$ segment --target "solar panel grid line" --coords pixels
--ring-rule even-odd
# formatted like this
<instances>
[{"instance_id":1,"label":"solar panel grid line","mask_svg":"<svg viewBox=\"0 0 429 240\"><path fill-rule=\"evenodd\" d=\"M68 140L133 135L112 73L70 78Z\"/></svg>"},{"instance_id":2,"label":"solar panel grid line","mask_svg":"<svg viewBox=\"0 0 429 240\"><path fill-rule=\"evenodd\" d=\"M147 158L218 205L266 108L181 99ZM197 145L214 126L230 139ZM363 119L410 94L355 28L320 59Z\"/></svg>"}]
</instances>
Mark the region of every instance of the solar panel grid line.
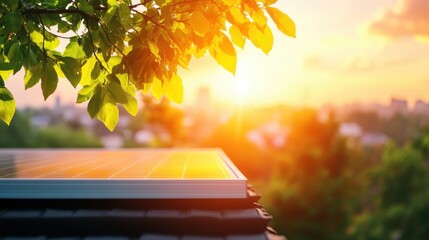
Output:
<instances>
[{"instance_id":1,"label":"solar panel grid line","mask_svg":"<svg viewBox=\"0 0 429 240\"><path fill-rule=\"evenodd\" d=\"M0 166L5 165L9 164L8 163L3 161L12 160L10 159L14 157L14 155L10 154L8 155L7 153L5 154L0 155ZM25 156L25 157L29 157L26 159L25 158L23 159L14 159L14 161L19 161L31 159L31 157L35 157L30 154L26 154L22 156L20 157L22 158Z\"/></svg>"},{"instance_id":2,"label":"solar panel grid line","mask_svg":"<svg viewBox=\"0 0 429 240\"><path fill-rule=\"evenodd\" d=\"M52 161L52 159L51 158L47 158L40 161L35 161L33 162L35 163L30 165L34 165L37 167L29 168L26 169L18 172L23 173L33 171L37 169L45 168L49 166L55 166L60 165L65 163L59 161L53 164L48 165L44 165L40 163L44 163ZM11 173L1 176L2 178L12 176L14 175L14 173ZM17 168L21 167L22 168L23 166L19 164L18 164L13 168Z\"/></svg>"},{"instance_id":3,"label":"solar panel grid line","mask_svg":"<svg viewBox=\"0 0 429 240\"><path fill-rule=\"evenodd\" d=\"M189 152L186 156L186 160L182 171L181 179L184 179L185 174L189 160L189 154L190 156Z\"/></svg>"},{"instance_id":4,"label":"solar panel grid line","mask_svg":"<svg viewBox=\"0 0 429 240\"><path fill-rule=\"evenodd\" d=\"M59 172L63 172L65 170L74 168L77 166L89 165L88 164L88 163L95 162L99 161L99 159L90 158L93 156L87 156L83 159L79 159L79 161L73 162L76 164L69 165L63 168L61 168L57 170L49 172L47 172L41 175L34 177L37 178L42 178L47 176L52 175ZM87 159L89 160L89 162L81 161L84 160ZM68 177L63 177L66 178Z\"/></svg>"},{"instance_id":5,"label":"solar panel grid line","mask_svg":"<svg viewBox=\"0 0 429 240\"><path fill-rule=\"evenodd\" d=\"M126 179L129 178L133 178L144 179L144 175L145 177L149 171L159 163L159 159L164 159L162 158L166 157L161 154L157 153L151 153L147 154L144 154L144 161L140 161L131 168L129 168L117 175L116 178ZM136 158L142 157L142 155L136 155Z\"/></svg>"},{"instance_id":6,"label":"solar panel grid line","mask_svg":"<svg viewBox=\"0 0 429 240\"><path fill-rule=\"evenodd\" d=\"M132 167L133 166L134 166L138 163L144 161L142 160L146 160L143 158L141 159L140 159L136 161L133 162L133 163L126 166L120 170L108 177L108 179L110 179L114 177L124 171Z\"/></svg>"},{"instance_id":7,"label":"solar panel grid line","mask_svg":"<svg viewBox=\"0 0 429 240\"><path fill-rule=\"evenodd\" d=\"M11 160L16 164L17 160L18 160L22 159L20 158L19 158L16 160L14 159L10 159L4 158L0 160L1 161L4 163L1 165L10 165L10 162ZM27 163L25 164L30 164L32 165L37 164L37 163L33 161L34 157L33 155L33 158L29 158L32 162ZM0 168L0 172L2 170L8 169L16 167L14 166L10 167L6 167ZM39 158L42 159L44 158L41 156L38 158L36 158L36 160L39 159ZM9 162L4 161L7 160L9 161ZM27 155L30 156L30 155L31 154Z\"/></svg>"},{"instance_id":8,"label":"solar panel grid line","mask_svg":"<svg viewBox=\"0 0 429 240\"><path fill-rule=\"evenodd\" d=\"M74 179L72 178L77 178L79 176L85 175L85 174L97 169L99 169L112 164L117 161L115 160L117 159L114 159L104 164L98 166L94 168L83 171L78 174L75 175L70 178Z\"/></svg>"},{"instance_id":9,"label":"solar panel grid line","mask_svg":"<svg viewBox=\"0 0 429 240\"><path fill-rule=\"evenodd\" d=\"M44 169L48 169L52 168L56 166L60 166L64 164L64 162L60 161L55 160L57 159L47 158L50 161L54 161L54 163L40 166L40 163L38 167L30 168L25 169L21 171L18 172L21 174L26 173L33 172L36 170ZM45 174L39 174L39 175L35 177L34 175L31 177L27 177L30 178L39 178L44 175L47 175ZM85 156L84 159L90 159L91 156ZM17 168L21 166L19 165L17 165ZM12 173L8 174L10 175L14 174ZM48 174L52 172L51 170ZM61 158L64 159L64 158L65 157ZM82 160L81 158L80 160Z\"/></svg>"},{"instance_id":10,"label":"solar panel grid line","mask_svg":"<svg viewBox=\"0 0 429 240\"><path fill-rule=\"evenodd\" d=\"M130 160L126 158L125 159L123 155L112 152L107 152L109 153L102 152L98 157L104 162L108 161L106 162L108 163L94 166L88 166L86 170L86 171L81 172L80 176L79 174L79 179L93 178L102 179L106 179L117 171L118 166L122 167L127 164Z\"/></svg>"},{"instance_id":11,"label":"solar panel grid line","mask_svg":"<svg viewBox=\"0 0 429 240\"><path fill-rule=\"evenodd\" d=\"M158 162L160 163L157 163L155 167L150 170L149 173L146 174L144 178L146 179L149 178L150 175L161 165L166 161L169 159L170 155L171 154L165 154L167 155Z\"/></svg>"},{"instance_id":12,"label":"solar panel grid line","mask_svg":"<svg viewBox=\"0 0 429 240\"><path fill-rule=\"evenodd\" d=\"M148 176L148 178L153 179L161 178L165 178L180 179L183 168L183 163L184 165L186 153L181 152L177 152L175 153L170 153L168 158L155 168L153 172Z\"/></svg>"}]
</instances>

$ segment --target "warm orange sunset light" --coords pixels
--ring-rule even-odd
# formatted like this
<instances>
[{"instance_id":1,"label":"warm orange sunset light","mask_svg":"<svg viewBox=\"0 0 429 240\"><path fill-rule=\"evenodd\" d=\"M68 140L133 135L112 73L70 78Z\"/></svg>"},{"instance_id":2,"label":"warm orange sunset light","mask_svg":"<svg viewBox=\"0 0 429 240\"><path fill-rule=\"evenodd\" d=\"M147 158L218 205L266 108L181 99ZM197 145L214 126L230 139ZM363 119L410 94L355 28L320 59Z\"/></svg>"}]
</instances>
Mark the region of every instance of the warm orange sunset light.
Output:
<instances>
[{"instance_id":1,"label":"warm orange sunset light","mask_svg":"<svg viewBox=\"0 0 429 240\"><path fill-rule=\"evenodd\" d=\"M275 6L288 13L297 25L297 39L287 38L278 31L273 22L268 22L273 30L274 40L273 50L267 56L248 41L243 50L237 49L238 60L235 77L220 66L207 54L201 58L192 60L188 70L179 69L185 88L184 104L192 104L199 89L203 87L208 87L215 101L230 104L243 103L253 105L264 105L283 104L319 106L326 104L339 105L356 102L388 102L393 97L407 99L412 103L418 99L429 100L427 93L429 89L429 45L427 40L429 36L429 20L419 5L422 0L383 0L375 2L368 0L358 1L354 0L338 1L328 4L316 0L306 1L278 1ZM32 89L25 91L21 79L24 74L17 74L5 83L12 89L13 95L24 96L16 101L18 106L43 105L43 98L40 91ZM65 81L60 81L58 96L67 102L73 102L77 92ZM54 105L54 98L50 98L47 104Z\"/></svg>"}]
</instances>

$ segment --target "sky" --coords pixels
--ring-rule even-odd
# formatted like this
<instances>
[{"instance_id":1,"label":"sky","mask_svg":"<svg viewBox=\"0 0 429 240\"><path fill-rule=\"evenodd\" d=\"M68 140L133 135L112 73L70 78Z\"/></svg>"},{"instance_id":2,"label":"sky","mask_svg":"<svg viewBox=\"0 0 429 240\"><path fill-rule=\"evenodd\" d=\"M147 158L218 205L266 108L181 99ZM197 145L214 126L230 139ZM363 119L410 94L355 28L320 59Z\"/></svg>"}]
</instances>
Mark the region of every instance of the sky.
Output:
<instances>
[{"instance_id":1,"label":"sky","mask_svg":"<svg viewBox=\"0 0 429 240\"><path fill-rule=\"evenodd\" d=\"M297 24L297 38L288 38L278 31L274 23L269 22L274 34L274 46L268 56L248 42L243 50L239 50L236 77L226 71L207 55L200 59L192 60L188 70L179 70L185 89L184 104L192 104L195 100L199 88L208 87L215 101L234 104L268 105L281 104L318 107L327 104L341 105L356 102L369 103L373 102L388 103L392 97L407 99L411 105L418 99L429 101L429 20L429 0L332 0L328 1L312 0L278 0L275 6L290 16ZM20 73L5 83L16 97L18 107L48 105L53 104L55 96L60 96L63 102L74 102L77 92L66 80L61 81L58 92L45 103L38 87L25 91L22 79L24 74Z\"/></svg>"}]
</instances>

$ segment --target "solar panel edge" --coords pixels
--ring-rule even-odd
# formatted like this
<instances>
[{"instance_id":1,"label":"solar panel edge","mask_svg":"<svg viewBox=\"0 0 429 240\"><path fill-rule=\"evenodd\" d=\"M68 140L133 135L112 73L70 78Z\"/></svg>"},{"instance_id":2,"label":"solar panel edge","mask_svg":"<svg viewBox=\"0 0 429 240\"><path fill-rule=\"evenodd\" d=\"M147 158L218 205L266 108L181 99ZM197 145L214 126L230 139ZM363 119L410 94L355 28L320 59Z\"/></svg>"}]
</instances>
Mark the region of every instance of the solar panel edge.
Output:
<instances>
[{"instance_id":1,"label":"solar panel edge","mask_svg":"<svg viewBox=\"0 0 429 240\"><path fill-rule=\"evenodd\" d=\"M188 180L184 181L168 180L154 180L148 181L126 180L117 181L117 180L106 181L88 180L46 180L4 179L0 181L0 199L41 199L45 198L54 199L82 199L87 198L92 199L115 198L144 199L163 198L244 198L247 196L247 192L242 190L247 188L247 182L243 180Z\"/></svg>"}]
</instances>

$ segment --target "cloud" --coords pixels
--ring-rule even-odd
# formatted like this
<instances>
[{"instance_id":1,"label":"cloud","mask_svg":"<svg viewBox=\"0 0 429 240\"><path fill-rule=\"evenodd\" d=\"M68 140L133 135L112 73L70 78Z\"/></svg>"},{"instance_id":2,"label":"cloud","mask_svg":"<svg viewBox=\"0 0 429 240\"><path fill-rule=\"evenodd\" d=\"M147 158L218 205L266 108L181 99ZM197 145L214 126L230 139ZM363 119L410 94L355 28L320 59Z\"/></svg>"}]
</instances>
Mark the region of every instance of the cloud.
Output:
<instances>
[{"instance_id":1,"label":"cloud","mask_svg":"<svg viewBox=\"0 0 429 240\"><path fill-rule=\"evenodd\" d=\"M388 68L408 65L420 60L420 58L413 57L403 57L405 56L399 57L379 57L364 55L358 55L356 56L352 56L344 60L342 66L341 64L341 69L345 72L354 72L352 73L360 72L373 71Z\"/></svg>"},{"instance_id":2,"label":"cloud","mask_svg":"<svg viewBox=\"0 0 429 240\"><path fill-rule=\"evenodd\" d=\"M409 37L429 37L429 0L398 0L397 4L392 9L387 9L381 14L379 18L370 23L369 32L373 34L380 35L390 38Z\"/></svg>"}]
</instances>

